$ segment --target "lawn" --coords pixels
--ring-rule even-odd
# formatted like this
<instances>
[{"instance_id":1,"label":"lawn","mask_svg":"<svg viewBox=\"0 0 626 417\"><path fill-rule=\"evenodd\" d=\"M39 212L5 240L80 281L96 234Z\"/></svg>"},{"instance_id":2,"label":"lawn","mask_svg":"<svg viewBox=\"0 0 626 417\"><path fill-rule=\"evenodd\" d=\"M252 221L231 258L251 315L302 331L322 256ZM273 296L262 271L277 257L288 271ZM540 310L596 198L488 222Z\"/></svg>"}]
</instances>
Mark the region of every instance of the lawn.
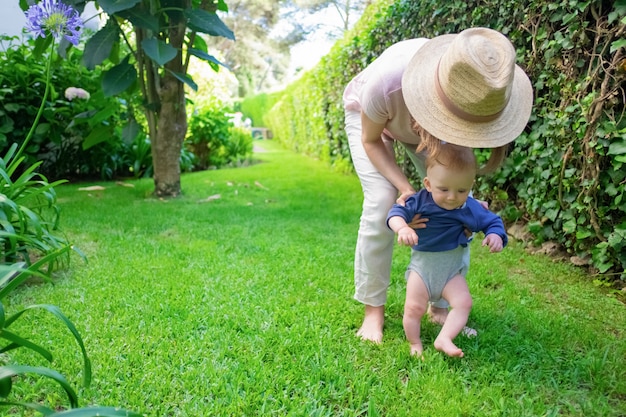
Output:
<instances>
[{"instance_id":1,"label":"lawn","mask_svg":"<svg viewBox=\"0 0 626 417\"><path fill-rule=\"evenodd\" d=\"M475 300L469 324L480 332L477 338L457 338L467 357L460 359L446 358L431 347L439 328L427 322L423 327L425 359L410 358L402 327L404 288L403 271L409 259L409 248L398 247L395 253L383 344L365 343L354 337L362 315L362 306L353 300L352 260L361 204L360 184L355 176L333 173L324 163L281 149L276 143L263 140L256 165L182 175L183 196L170 201L152 198L152 180L65 185L57 188L62 212L62 229L88 259L73 256L70 269L60 274L53 284L28 284L7 300L8 314L28 304L47 303L59 306L81 332L93 364L94 379L90 388L80 388L81 405L118 406L156 416L626 416L626 307L594 286L583 270L526 252L520 242L513 242L500 254L491 254L477 244L472 247L472 266L467 280ZM81 381L79 348L65 327L49 315L36 313L19 325L52 351L55 360L49 366L62 372L77 389ZM51 381L16 380L22 400L64 405L64 396ZM47 366L43 360L18 351L11 358L19 362ZM90 185L104 186L104 190L79 190ZM23 415L2 409L2 416Z\"/></svg>"}]
</instances>

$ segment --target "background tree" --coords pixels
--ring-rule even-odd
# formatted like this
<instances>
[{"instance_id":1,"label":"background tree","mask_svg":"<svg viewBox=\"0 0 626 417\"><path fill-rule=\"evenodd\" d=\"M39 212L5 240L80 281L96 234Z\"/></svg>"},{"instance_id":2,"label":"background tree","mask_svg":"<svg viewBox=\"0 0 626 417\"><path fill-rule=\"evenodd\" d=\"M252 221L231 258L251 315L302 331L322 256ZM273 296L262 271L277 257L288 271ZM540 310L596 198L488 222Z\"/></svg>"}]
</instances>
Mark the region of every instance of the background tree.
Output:
<instances>
[{"instance_id":1,"label":"background tree","mask_svg":"<svg viewBox=\"0 0 626 417\"><path fill-rule=\"evenodd\" d=\"M197 86L187 71L192 56L205 60L215 69L222 63L208 53L207 41L202 34L235 40L234 34L217 15L217 11L227 12L228 8L223 0L97 0L96 5L104 11L108 17L106 24L87 41L82 61L89 69L103 64L106 68L102 81L104 95L111 96L130 90L139 90L143 99L143 107L151 141L154 172L155 195L162 197L173 197L180 194L180 155L187 128L184 85L197 90ZM111 128L100 128L98 135L92 135L92 144L105 140L112 134ZM87 0L68 0L77 10L82 10ZM22 0L21 5L24 10L29 6Z\"/></svg>"}]
</instances>

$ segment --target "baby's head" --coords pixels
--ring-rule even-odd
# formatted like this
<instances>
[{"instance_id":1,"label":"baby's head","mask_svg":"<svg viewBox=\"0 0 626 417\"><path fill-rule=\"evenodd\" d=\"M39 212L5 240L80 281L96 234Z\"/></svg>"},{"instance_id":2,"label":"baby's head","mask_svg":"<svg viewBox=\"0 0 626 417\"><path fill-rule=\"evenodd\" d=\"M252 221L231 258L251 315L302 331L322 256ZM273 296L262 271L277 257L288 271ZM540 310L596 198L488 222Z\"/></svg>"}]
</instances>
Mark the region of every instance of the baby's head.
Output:
<instances>
[{"instance_id":1,"label":"baby's head","mask_svg":"<svg viewBox=\"0 0 626 417\"><path fill-rule=\"evenodd\" d=\"M452 210L461 207L465 202L473 185L477 171L477 164L473 149L456 145L446 143L439 146L436 152L429 154L426 160L426 167L427 175L423 181L426 189L431 193L436 204L442 208Z\"/></svg>"}]
</instances>

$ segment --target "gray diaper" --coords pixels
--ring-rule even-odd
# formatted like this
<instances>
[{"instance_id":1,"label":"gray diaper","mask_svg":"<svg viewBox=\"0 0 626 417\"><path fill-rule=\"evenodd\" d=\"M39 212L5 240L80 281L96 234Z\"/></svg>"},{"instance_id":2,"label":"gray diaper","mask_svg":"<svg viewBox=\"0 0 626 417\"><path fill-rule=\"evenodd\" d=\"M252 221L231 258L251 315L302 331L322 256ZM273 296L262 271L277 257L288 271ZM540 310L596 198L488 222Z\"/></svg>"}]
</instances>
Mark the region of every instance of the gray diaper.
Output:
<instances>
[{"instance_id":1,"label":"gray diaper","mask_svg":"<svg viewBox=\"0 0 626 417\"><path fill-rule=\"evenodd\" d=\"M442 252L425 252L412 250L411 261L407 269L405 276L408 280L409 271L414 271L421 277L429 293L429 302L436 302L441 300L443 289L450 279L459 274L465 277L469 269L470 253L469 246L460 246L455 249Z\"/></svg>"}]
</instances>

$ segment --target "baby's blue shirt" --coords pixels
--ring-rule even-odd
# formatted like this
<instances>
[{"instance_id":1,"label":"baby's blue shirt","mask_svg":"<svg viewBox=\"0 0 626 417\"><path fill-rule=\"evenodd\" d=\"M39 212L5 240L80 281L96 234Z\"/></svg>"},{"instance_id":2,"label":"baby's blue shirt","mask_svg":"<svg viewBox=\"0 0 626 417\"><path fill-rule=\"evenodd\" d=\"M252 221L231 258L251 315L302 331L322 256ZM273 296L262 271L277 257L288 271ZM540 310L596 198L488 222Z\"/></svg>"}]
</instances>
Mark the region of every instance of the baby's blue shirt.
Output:
<instances>
[{"instance_id":1,"label":"baby's blue shirt","mask_svg":"<svg viewBox=\"0 0 626 417\"><path fill-rule=\"evenodd\" d=\"M485 208L474 198L469 197L463 206L454 210L447 210L440 207L435 203L430 192L422 189L407 199L404 207L396 204L391 208L387 217L387 225L390 217L400 216L409 224L417 213L423 218L429 219L425 228L415 229L418 235L418 244L412 247L415 251L438 252L454 249L460 245L466 246L469 240L463 231L467 228L473 232L481 231L486 235L494 233L501 237L505 247L508 242L508 238L501 218Z\"/></svg>"}]
</instances>

